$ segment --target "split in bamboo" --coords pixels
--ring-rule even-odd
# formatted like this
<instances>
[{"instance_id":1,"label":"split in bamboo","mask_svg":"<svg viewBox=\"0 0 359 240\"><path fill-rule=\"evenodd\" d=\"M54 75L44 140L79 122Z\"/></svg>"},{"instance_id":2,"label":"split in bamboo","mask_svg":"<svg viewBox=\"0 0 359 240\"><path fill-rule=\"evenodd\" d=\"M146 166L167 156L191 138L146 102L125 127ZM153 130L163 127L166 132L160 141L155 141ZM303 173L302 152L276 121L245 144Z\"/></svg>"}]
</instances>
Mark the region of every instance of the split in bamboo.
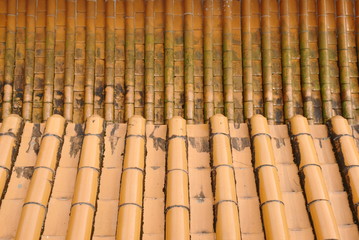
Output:
<instances>
[{"instance_id":1,"label":"split in bamboo","mask_svg":"<svg viewBox=\"0 0 359 240\"><path fill-rule=\"evenodd\" d=\"M313 225L315 233L317 239L340 239L338 226L329 197L329 194L324 179L322 171L315 148L313 139L311 135L307 119L299 115L297 115L290 119L290 127L293 150L296 162L297 162L302 185L305 192L306 201Z\"/></svg>"},{"instance_id":2,"label":"split in bamboo","mask_svg":"<svg viewBox=\"0 0 359 240\"><path fill-rule=\"evenodd\" d=\"M214 187L215 195L215 213L216 239L221 240L230 239L234 239L238 240L241 239L239 218L237 197L236 190L234 172L232 158L232 154L230 144L229 127L227 118L220 114L217 114L210 118L212 145L212 166L215 177Z\"/></svg>"},{"instance_id":3,"label":"split in bamboo","mask_svg":"<svg viewBox=\"0 0 359 240\"><path fill-rule=\"evenodd\" d=\"M166 0L165 3L166 20L165 21L165 53L164 51L165 57L165 77L164 75L165 81L165 120L167 121L174 116L174 22L173 11L174 0Z\"/></svg>"},{"instance_id":4,"label":"split in bamboo","mask_svg":"<svg viewBox=\"0 0 359 240\"><path fill-rule=\"evenodd\" d=\"M47 120L44 134L42 138L39 152L34 170L24 203L15 239L24 240L38 239L41 237L41 233L44 223L47 211L47 207L51 193L58 162L60 156L59 152L61 151L65 129L65 119L59 115L53 115Z\"/></svg>"}]
</instances>

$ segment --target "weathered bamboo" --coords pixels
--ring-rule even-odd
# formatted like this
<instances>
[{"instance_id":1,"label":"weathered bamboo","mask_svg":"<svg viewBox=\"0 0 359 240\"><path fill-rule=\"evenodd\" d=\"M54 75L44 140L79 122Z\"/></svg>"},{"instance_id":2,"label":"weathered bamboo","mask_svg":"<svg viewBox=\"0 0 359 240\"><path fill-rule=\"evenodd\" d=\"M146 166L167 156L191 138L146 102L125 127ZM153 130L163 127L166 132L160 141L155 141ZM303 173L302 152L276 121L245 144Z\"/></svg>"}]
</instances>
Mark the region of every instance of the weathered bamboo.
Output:
<instances>
[{"instance_id":1,"label":"weathered bamboo","mask_svg":"<svg viewBox=\"0 0 359 240\"><path fill-rule=\"evenodd\" d=\"M252 117L254 109L253 106L253 89L252 66L252 51L251 28L251 0L242 0L242 14L241 18L242 22L242 49L243 57L242 55L243 61L243 86L244 94L243 98L244 106L244 119L246 120Z\"/></svg>"},{"instance_id":2,"label":"weathered bamboo","mask_svg":"<svg viewBox=\"0 0 359 240\"><path fill-rule=\"evenodd\" d=\"M134 105L135 99L134 101L135 77L135 36L135 27L134 4L134 0L126 0L126 8L125 31L125 57L126 55L125 64L125 87L126 91L125 96L125 122L134 114Z\"/></svg>"},{"instance_id":3,"label":"weathered bamboo","mask_svg":"<svg viewBox=\"0 0 359 240\"><path fill-rule=\"evenodd\" d=\"M261 206L262 217L266 238L267 239L290 239L288 228L288 224L285 211L285 207L280 186L278 171L273 150L269 128L266 118L260 115L254 115L250 121L252 146L254 146L252 150L254 157L255 170Z\"/></svg>"},{"instance_id":4,"label":"weathered bamboo","mask_svg":"<svg viewBox=\"0 0 359 240\"><path fill-rule=\"evenodd\" d=\"M355 1L355 36L356 44L357 60L359 57L359 1Z\"/></svg>"},{"instance_id":5,"label":"weathered bamboo","mask_svg":"<svg viewBox=\"0 0 359 240\"><path fill-rule=\"evenodd\" d=\"M346 119L338 115L337 115L328 122L331 139L333 143L333 148L336 155L336 158L339 164L343 179L344 185L350 197L349 199L351 206L352 210L354 210L356 220L359 220L359 174L359 152L354 139L352 135L352 130Z\"/></svg>"},{"instance_id":6,"label":"weathered bamboo","mask_svg":"<svg viewBox=\"0 0 359 240\"><path fill-rule=\"evenodd\" d=\"M95 33L96 25L96 1L91 0L87 0L86 5L86 63L85 86L84 109L84 122L90 116L94 113L94 99L95 77L95 60L96 44L95 46L96 40L96 31Z\"/></svg>"},{"instance_id":7,"label":"weathered bamboo","mask_svg":"<svg viewBox=\"0 0 359 240\"><path fill-rule=\"evenodd\" d=\"M186 141L187 137L186 122L183 118L177 116L169 120L168 125L168 134L167 139L168 143L167 156L167 165L166 188L166 207L165 211L166 217L166 224L165 228L166 232L166 239L190 240L190 223L189 218L190 214L189 203L189 188L188 169L188 165Z\"/></svg>"},{"instance_id":8,"label":"weathered bamboo","mask_svg":"<svg viewBox=\"0 0 359 240\"><path fill-rule=\"evenodd\" d=\"M212 143L212 166L215 177L214 187L215 195L215 213L216 239L221 240L230 239L234 239L238 240L241 239L239 219L237 198L231 149L230 142L228 120L223 115L217 114L210 118Z\"/></svg>"},{"instance_id":9,"label":"weathered bamboo","mask_svg":"<svg viewBox=\"0 0 359 240\"><path fill-rule=\"evenodd\" d=\"M145 118L149 124L153 124L155 119L155 95L154 91L155 87L154 74L154 19L154 0L147 0L146 3L145 29Z\"/></svg>"},{"instance_id":10,"label":"weathered bamboo","mask_svg":"<svg viewBox=\"0 0 359 240\"><path fill-rule=\"evenodd\" d=\"M87 119L86 123L85 134L83 141L79 163L71 209L69 222L66 239L71 240L86 239L90 240L92 235L93 227L93 223L96 206L100 174L103 148L104 124L104 119L96 115L93 115Z\"/></svg>"},{"instance_id":11,"label":"weathered bamboo","mask_svg":"<svg viewBox=\"0 0 359 240\"><path fill-rule=\"evenodd\" d=\"M2 120L2 105L3 97L2 99L4 88L4 78L5 60L6 40L6 32L7 20L6 22L7 16L7 7L8 1L4 0L0 2L0 17L5 20L0 22L0 95L0 120Z\"/></svg>"},{"instance_id":12,"label":"weathered bamboo","mask_svg":"<svg viewBox=\"0 0 359 240\"><path fill-rule=\"evenodd\" d=\"M122 172L118 217L117 226L116 239L126 240L129 239L137 240L141 239L142 214L143 202L144 179L145 163L145 137L146 121L142 116L135 115L130 118L127 127L126 146Z\"/></svg>"},{"instance_id":13,"label":"weathered bamboo","mask_svg":"<svg viewBox=\"0 0 359 240\"><path fill-rule=\"evenodd\" d=\"M2 118L5 118L11 114L12 110L12 101L14 77L15 56L16 38L16 21L17 1L9 1L7 5L7 23L6 38L5 61L4 81L3 100Z\"/></svg>"},{"instance_id":14,"label":"weathered bamboo","mask_svg":"<svg viewBox=\"0 0 359 240\"><path fill-rule=\"evenodd\" d=\"M3 198L6 191L7 185L12 169L14 161L17 155L18 148L20 143L19 139L22 132L23 124L21 117L12 114L3 120L0 130L0 145L2 146L0 149L0 203Z\"/></svg>"},{"instance_id":15,"label":"weathered bamboo","mask_svg":"<svg viewBox=\"0 0 359 240\"><path fill-rule=\"evenodd\" d=\"M74 67L75 47L75 33L76 19L75 12L76 0L66 0L66 41L65 66L64 99L64 116L66 120L70 121L74 120L73 119L74 83L75 65Z\"/></svg>"},{"instance_id":16,"label":"weathered bamboo","mask_svg":"<svg viewBox=\"0 0 359 240\"><path fill-rule=\"evenodd\" d=\"M223 69L224 103L224 112L227 117L229 122L234 123L234 110L233 87L233 80L232 57L232 0L226 0L222 3L223 9L222 8L223 14Z\"/></svg>"},{"instance_id":17,"label":"weathered bamboo","mask_svg":"<svg viewBox=\"0 0 359 240\"><path fill-rule=\"evenodd\" d=\"M352 7L351 1L341 0L336 1L337 19L337 28L338 44L339 62L338 62L340 74L340 84L342 111L343 116L350 122L348 123L353 123L355 117L353 113L353 109L352 94L349 63L349 46L349 38L352 33L354 38L354 32L350 32L354 30L353 22L351 21L349 16L352 15L353 5Z\"/></svg>"},{"instance_id":18,"label":"weathered bamboo","mask_svg":"<svg viewBox=\"0 0 359 240\"><path fill-rule=\"evenodd\" d=\"M61 149L63 141L63 137L65 130L65 119L59 115L54 115L47 119L44 135L43 134L38 156L27 194L23 206L15 239L20 240L25 240L38 239L41 237L41 233L44 223L47 210L47 207L52 189Z\"/></svg>"},{"instance_id":19,"label":"weathered bamboo","mask_svg":"<svg viewBox=\"0 0 359 240\"><path fill-rule=\"evenodd\" d=\"M293 150L299 169L299 173L302 181L301 181L305 194L308 210L310 214L317 240L318 239L340 239L338 226L329 197L329 195L315 147L313 139L311 135L307 119L299 115L297 115L290 119L290 127Z\"/></svg>"},{"instance_id":20,"label":"weathered bamboo","mask_svg":"<svg viewBox=\"0 0 359 240\"><path fill-rule=\"evenodd\" d=\"M56 2L48 1L47 7L46 26L46 48L45 71L44 86L43 109L43 114L42 118L45 122L52 114L53 110L53 95L54 89L55 59L55 34L56 16L57 6Z\"/></svg>"},{"instance_id":21,"label":"weathered bamboo","mask_svg":"<svg viewBox=\"0 0 359 240\"><path fill-rule=\"evenodd\" d=\"M184 65L185 97L185 118L189 124L193 123L194 119L194 74L193 51L193 0L184 0L184 61Z\"/></svg>"},{"instance_id":22,"label":"weathered bamboo","mask_svg":"<svg viewBox=\"0 0 359 240\"><path fill-rule=\"evenodd\" d=\"M115 70L115 20L116 16L115 1L111 0L106 2L106 42L105 51L106 55L105 68L105 109L105 120L108 122L112 122L115 120L114 115L114 88L115 82L114 78L115 78L114 74Z\"/></svg>"},{"instance_id":23,"label":"weathered bamboo","mask_svg":"<svg viewBox=\"0 0 359 240\"><path fill-rule=\"evenodd\" d=\"M310 58L309 35L309 18L308 9L310 4L308 0L301 0L300 3L300 39L301 71L302 93L304 101L304 116L308 119L309 123L313 123L314 119L314 109L312 99L312 82L310 74Z\"/></svg>"},{"instance_id":24,"label":"weathered bamboo","mask_svg":"<svg viewBox=\"0 0 359 240\"><path fill-rule=\"evenodd\" d=\"M164 75L165 81L165 119L166 121L170 119L174 116L174 58L174 39L173 20L174 22L173 15L173 4L174 4L173 0L166 0L165 5L166 10L165 32L165 77Z\"/></svg>"},{"instance_id":25,"label":"weathered bamboo","mask_svg":"<svg viewBox=\"0 0 359 240\"><path fill-rule=\"evenodd\" d=\"M213 35L212 33L213 29L213 0L205 0L203 4L204 20L203 25L204 37L203 39L204 43L203 49L204 53L203 63L204 61L204 118L205 122L208 122L210 117L214 116L214 105L213 101L214 97L213 88L213 39L212 41Z\"/></svg>"},{"instance_id":26,"label":"weathered bamboo","mask_svg":"<svg viewBox=\"0 0 359 240\"><path fill-rule=\"evenodd\" d=\"M261 33L262 39L261 37L262 43L261 41L262 47L262 61L263 83L264 107L264 115L268 120L269 125L274 123L273 95L273 91L272 68L272 51L271 44L272 46L271 39L271 0L263 0L261 3Z\"/></svg>"}]
</instances>

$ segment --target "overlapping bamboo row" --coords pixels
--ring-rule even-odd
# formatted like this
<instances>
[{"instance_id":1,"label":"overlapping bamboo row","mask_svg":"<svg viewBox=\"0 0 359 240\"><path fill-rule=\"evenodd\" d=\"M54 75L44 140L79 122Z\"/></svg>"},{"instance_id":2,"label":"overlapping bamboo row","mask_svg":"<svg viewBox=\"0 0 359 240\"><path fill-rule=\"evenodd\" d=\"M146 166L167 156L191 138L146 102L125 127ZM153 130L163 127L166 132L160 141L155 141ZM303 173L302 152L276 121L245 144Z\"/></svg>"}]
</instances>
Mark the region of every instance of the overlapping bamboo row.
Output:
<instances>
[{"instance_id":1,"label":"overlapping bamboo row","mask_svg":"<svg viewBox=\"0 0 359 240\"><path fill-rule=\"evenodd\" d=\"M0 205L5 193L8 186L7 185L10 175L12 171L13 164L16 157L20 142L19 139L22 132L23 126L22 118L17 115L10 115L4 119L0 129L0 143L2 147L0 149Z\"/></svg>"},{"instance_id":2,"label":"overlapping bamboo row","mask_svg":"<svg viewBox=\"0 0 359 240\"><path fill-rule=\"evenodd\" d=\"M126 1L116 1L116 11L115 34L115 88L114 86L115 92L115 100L114 104L115 116L114 116L116 121L123 122L125 121L124 117L125 107L125 20L125 7Z\"/></svg>"},{"instance_id":3,"label":"overlapping bamboo row","mask_svg":"<svg viewBox=\"0 0 359 240\"><path fill-rule=\"evenodd\" d=\"M215 223L216 239L222 240L227 239L234 239L238 240L241 239L237 197L232 157L231 147L230 142L228 121L227 118L219 114L217 114L210 118L211 130L212 163L213 174L215 175L213 185L215 200L214 204L215 216Z\"/></svg>"},{"instance_id":4,"label":"overlapping bamboo row","mask_svg":"<svg viewBox=\"0 0 359 240\"><path fill-rule=\"evenodd\" d=\"M293 150L296 162L299 168L299 172L303 189L305 190L305 194L308 211L310 214L315 233L317 239L340 239L338 226L329 197L327 186L324 180L323 174L314 144L313 138L310 133L308 122L303 116L297 115L290 119L290 127Z\"/></svg>"},{"instance_id":5,"label":"overlapping bamboo row","mask_svg":"<svg viewBox=\"0 0 359 240\"><path fill-rule=\"evenodd\" d=\"M43 115L43 101L44 91L45 75L46 53L46 38L47 2L46 0L38 0L36 10L37 11L36 16L36 21L35 44L35 61L34 76L33 97L32 122L38 123L42 121Z\"/></svg>"},{"instance_id":6,"label":"overlapping bamboo row","mask_svg":"<svg viewBox=\"0 0 359 240\"><path fill-rule=\"evenodd\" d=\"M191 124L194 122L194 74L193 51L193 13L194 11L193 0L184 0L184 70L185 92L185 113L184 115L188 123Z\"/></svg>"},{"instance_id":7,"label":"overlapping bamboo row","mask_svg":"<svg viewBox=\"0 0 359 240\"><path fill-rule=\"evenodd\" d=\"M59 115L53 115L47 119L45 131L42 137L40 148L34 169L24 203L22 209L18 227L15 239L19 240L28 239L28 240L40 238L45 220L49 199L52 191L54 179L63 142L63 137L65 130L65 119Z\"/></svg>"},{"instance_id":8,"label":"overlapping bamboo row","mask_svg":"<svg viewBox=\"0 0 359 240\"><path fill-rule=\"evenodd\" d=\"M126 140L126 146L121 179L121 185L119 201L119 205L117 226L116 239L123 240L128 239L141 240L142 220L143 197L145 166L145 137L146 121L142 116L135 115L130 118L128 124Z\"/></svg>"},{"instance_id":9,"label":"overlapping bamboo row","mask_svg":"<svg viewBox=\"0 0 359 240\"><path fill-rule=\"evenodd\" d=\"M212 37L213 41L212 40L213 54L213 81L214 103L214 114L218 113L223 114L224 112L223 85L223 46L222 48L223 40L223 30L222 25L223 27L222 6L222 0L213 0L213 15L212 20L213 27L212 31L213 33Z\"/></svg>"},{"instance_id":10,"label":"overlapping bamboo row","mask_svg":"<svg viewBox=\"0 0 359 240\"><path fill-rule=\"evenodd\" d=\"M7 13L7 0L4 0L0 1L0 16L2 20L1 22L0 20L0 120L2 120L2 105L3 101L4 85L4 80L5 60L6 39Z\"/></svg>"},{"instance_id":11,"label":"overlapping bamboo row","mask_svg":"<svg viewBox=\"0 0 359 240\"><path fill-rule=\"evenodd\" d=\"M233 87L233 78L232 59L233 61L232 54L232 0L224 0L222 5L223 17L223 72L224 108L224 112L227 117L229 122L232 123L234 122L234 110Z\"/></svg>"},{"instance_id":12,"label":"overlapping bamboo row","mask_svg":"<svg viewBox=\"0 0 359 240\"><path fill-rule=\"evenodd\" d=\"M65 65L64 94L64 116L66 120L71 121L73 120L74 98L74 92L75 70L75 60L76 32L77 28L76 19L76 0L66 0L66 38L65 61Z\"/></svg>"},{"instance_id":13,"label":"overlapping bamboo row","mask_svg":"<svg viewBox=\"0 0 359 240\"><path fill-rule=\"evenodd\" d=\"M353 14L353 8L352 1L342 0L338 0L336 5L337 15L337 25L338 45L339 63L338 61L340 76L340 80L342 111L343 116L348 119L348 121L352 124L357 117L355 110L358 108L354 105L354 100L352 95L354 91L357 96L358 90L358 85L357 81L358 73L355 50L354 30L355 30Z\"/></svg>"},{"instance_id":14,"label":"overlapping bamboo row","mask_svg":"<svg viewBox=\"0 0 359 240\"><path fill-rule=\"evenodd\" d=\"M164 75L165 87L165 115L164 117L166 121L170 119L174 116L174 19L173 15L174 7L174 0L165 0L165 19L166 17L165 26L165 40L164 44L165 52L164 50L165 58L165 71Z\"/></svg>"},{"instance_id":15,"label":"overlapping bamboo row","mask_svg":"<svg viewBox=\"0 0 359 240\"><path fill-rule=\"evenodd\" d=\"M125 89L125 122L134 114L134 105L135 99L134 100L135 91L134 93L135 83L135 23L134 4L134 0L126 0L125 7L126 7L125 30Z\"/></svg>"},{"instance_id":16,"label":"overlapping bamboo row","mask_svg":"<svg viewBox=\"0 0 359 240\"><path fill-rule=\"evenodd\" d=\"M272 47L271 38L271 8L272 0L263 0L261 3L261 30L262 58L263 85L264 111L264 115L268 120L269 125L274 123L273 97L273 91L272 68L272 52L271 45Z\"/></svg>"},{"instance_id":17,"label":"overlapping bamboo row","mask_svg":"<svg viewBox=\"0 0 359 240\"><path fill-rule=\"evenodd\" d=\"M46 25L46 29L45 56L46 54L45 63L45 68L44 89L42 118L45 122L52 114L53 110L53 101L54 85L55 63L54 65L55 59L55 54L54 56L55 48L55 44L56 28L55 30L56 22L56 16L57 6L56 2L48 1L47 6Z\"/></svg>"},{"instance_id":18,"label":"overlapping bamboo row","mask_svg":"<svg viewBox=\"0 0 359 240\"><path fill-rule=\"evenodd\" d=\"M105 51L105 86L104 109L104 114L106 122L112 122L115 120L114 111L115 77L115 32L116 10L116 1L112 0L108 0L110 1L106 1L106 12L105 16L106 20Z\"/></svg>"},{"instance_id":19,"label":"overlapping bamboo row","mask_svg":"<svg viewBox=\"0 0 359 240\"><path fill-rule=\"evenodd\" d=\"M352 136L352 130L349 125L347 120L340 116L334 116L328 123L328 127L331 135L331 139L333 143L333 148L336 155L336 158L339 164L343 179L344 185L350 197L349 199L353 213L355 213L356 222L359 218L358 204L359 202L359 178L359 153L354 139Z\"/></svg>"},{"instance_id":20,"label":"overlapping bamboo row","mask_svg":"<svg viewBox=\"0 0 359 240\"><path fill-rule=\"evenodd\" d=\"M251 25L251 0L242 0L242 14L241 18L242 28L242 43L243 65L243 97L244 117L244 121L252 117L254 112L253 99L253 79L252 72L253 74L252 61L252 48Z\"/></svg>"},{"instance_id":21,"label":"overlapping bamboo row","mask_svg":"<svg viewBox=\"0 0 359 240\"><path fill-rule=\"evenodd\" d=\"M13 90L14 88L12 99L12 109L13 107L12 113L21 115L23 99L24 87L24 79L25 57L25 46L26 12L26 1L18 1L16 19L17 17L16 35L15 39L16 43L15 59L14 68L14 79Z\"/></svg>"},{"instance_id":22,"label":"overlapping bamboo row","mask_svg":"<svg viewBox=\"0 0 359 240\"><path fill-rule=\"evenodd\" d=\"M262 217L266 238L267 239L290 239L288 228L288 224L280 184L278 171L272 145L267 119L260 115L255 115L250 119L252 150L254 157L255 172L257 181L257 186L260 198Z\"/></svg>"},{"instance_id":23,"label":"overlapping bamboo row","mask_svg":"<svg viewBox=\"0 0 359 240\"><path fill-rule=\"evenodd\" d=\"M104 119L95 115L89 117L86 122L85 135L83 141L76 180L74 194L72 201L71 210L66 239L70 240L85 239L91 239L93 228L93 224L96 207L100 175L100 171L102 163L104 127Z\"/></svg>"},{"instance_id":24,"label":"overlapping bamboo row","mask_svg":"<svg viewBox=\"0 0 359 240\"><path fill-rule=\"evenodd\" d=\"M190 214L188 169L187 148L186 144L187 138L186 121L182 118L177 116L168 121L168 134L167 139L168 143L167 156L167 163L166 168L167 172L166 179L166 192L165 209L166 219L165 232L166 239L190 240Z\"/></svg>"},{"instance_id":25,"label":"overlapping bamboo row","mask_svg":"<svg viewBox=\"0 0 359 240\"><path fill-rule=\"evenodd\" d=\"M55 42L54 63L55 67L54 74L54 80L53 103L53 113L56 114L64 115L64 95L65 73L65 62L66 34L67 27L66 26L66 0L57 0L56 19L56 27Z\"/></svg>"},{"instance_id":26,"label":"overlapping bamboo row","mask_svg":"<svg viewBox=\"0 0 359 240\"><path fill-rule=\"evenodd\" d=\"M105 90L104 92L105 86L105 29L106 25L105 20L106 11L105 0L96 0L97 8L97 12L95 21L96 21L96 38L95 49L95 71L94 94L94 113L101 116L104 116L104 106Z\"/></svg>"},{"instance_id":27,"label":"overlapping bamboo row","mask_svg":"<svg viewBox=\"0 0 359 240\"><path fill-rule=\"evenodd\" d=\"M95 72L96 40L96 1L90 0L86 0L86 42L85 46L86 50L85 65L85 82L84 111L83 120L86 121L86 119L94 113L94 103L95 81Z\"/></svg>"},{"instance_id":28,"label":"overlapping bamboo row","mask_svg":"<svg viewBox=\"0 0 359 240\"><path fill-rule=\"evenodd\" d=\"M16 43L16 19L17 5L17 1L10 1L7 5L6 39L5 60L4 78L3 93L3 101L2 118L5 118L12 113L12 100L14 80L15 53Z\"/></svg>"},{"instance_id":29,"label":"overlapping bamboo row","mask_svg":"<svg viewBox=\"0 0 359 240\"><path fill-rule=\"evenodd\" d=\"M155 56L155 45L154 41L155 37L154 32L154 0L146 0L145 25L145 80L144 78L145 84L145 106L144 115L146 119L149 124L153 124L155 119L155 79L154 75L155 71L154 72Z\"/></svg>"},{"instance_id":30,"label":"overlapping bamboo row","mask_svg":"<svg viewBox=\"0 0 359 240\"><path fill-rule=\"evenodd\" d=\"M242 50L241 27L241 1L233 1L232 4L232 50L232 54L233 88L234 112L234 120L235 124L238 124L244 122L243 109L243 81L242 58Z\"/></svg>"},{"instance_id":31,"label":"overlapping bamboo row","mask_svg":"<svg viewBox=\"0 0 359 240\"><path fill-rule=\"evenodd\" d=\"M203 38L204 44L203 53L204 75L204 86L203 84L204 92L204 119L207 123L210 117L214 116L214 104L213 102L214 98L213 87L214 89L213 82L213 32L212 34L213 28L213 0L205 0L203 3L204 18L203 25L203 33L204 31Z\"/></svg>"}]
</instances>

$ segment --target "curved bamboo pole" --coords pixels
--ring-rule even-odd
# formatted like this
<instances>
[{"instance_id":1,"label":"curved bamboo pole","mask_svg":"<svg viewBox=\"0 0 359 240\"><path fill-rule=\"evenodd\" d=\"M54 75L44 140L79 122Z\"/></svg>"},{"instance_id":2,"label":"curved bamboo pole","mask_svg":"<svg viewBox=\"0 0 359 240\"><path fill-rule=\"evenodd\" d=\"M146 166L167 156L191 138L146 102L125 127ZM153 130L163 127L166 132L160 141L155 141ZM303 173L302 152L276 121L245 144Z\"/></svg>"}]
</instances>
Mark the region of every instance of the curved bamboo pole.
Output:
<instances>
[{"instance_id":1,"label":"curved bamboo pole","mask_svg":"<svg viewBox=\"0 0 359 240\"><path fill-rule=\"evenodd\" d=\"M145 118L149 124L153 124L155 119L155 95L154 91L155 87L154 72L154 0L147 0L146 3L145 31Z\"/></svg>"},{"instance_id":2,"label":"curved bamboo pole","mask_svg":"<svg viewBox=\"0 0 359 240\"><path fill-rule=\"evenodd\" d=\"M210 118L212 145L212 166L215 177L214 187L215 195L215 212L216 220L215 224L216 228L216 239L220 240L233 239L237 240L241 239L239 218L237 198L234 173L230 143L229 128L227 118L220 114L217 114Z\"/></svg>"},{"instance_id":3,"label":"curved bamboo pole","mask_svg":"<svg viewBox=\"0 0 359 240\"><path fill-rule=\"evenodd\" d=\"M174 0L165 0L165 9L166 7L165 14L165 44L164 42L165 48L165 77L164 75L165 81L165 119L166 121L170 119L174 116L174 43L173 8Z\"/></svg>"},{"instance_id":4,"label":"curved bamboo pole","mask_svg":"<svg viewBox=\"0 0 359 240\"><path fill-rule=\"evenodd\" d=\"M103 148L104 124L104 119L96 115L93 115L87 119L86 123L85 134L83 141L77 175L69 222L66 239L68 240L91 239L92 234L94 217L96 206L100 174Z\"/></svg>"},{"instance_id":5,"label":"curved bamboo pole","mask_svg":"<svg viewBox=\"0 0 359 240\"><path fill-rule=\"evenodd\" d=\"M299 168L299 173L301 178L301 182L304 190L308 209L314 228L315 234L317 239L340 239L337 221L334 215L333 209L329 199L329 194L324 179L322 171L315 148L313 139L311 135L307 119L299 115L297 115L290 119L290 127L293 151Z\"/></svg>"},{"instance_id":6,"label":"curved bamboo pole","mask_svg":"<svg viewBox=\"0 0 359 240\"><path fill-rule=\"evenodd\" d=\"M126 140L126 146L122 173L118 217L116 239L120 239L125 240L130 239L137 240L141 239L142 214L143 202L144 179L145 163L145 139L146 121L142 116L135 115L129 119Z\"/></svg>"},{"instance_id":7,"label":"curved bamboo pole","mask_svg":"<svg viewBox=\"0 0 359 240\"><path fill-rule=\"evenodd\" d=\"M5 191L6 193L7 182L9 178L12 171L12 166L15 159L17 155L18 149L20 143L19 139L22 132L23 125L22 118L17 115L12 114L3 120L0 130L0 146L2 146L0 149L0 203L3 198Z\"/></svg>"},{"instance_id":8,"label":"curved bamboo pole","mask_svg":"<svg viewBox=\"0 0 359 240\"><path fill-rule=\"evenodd\" d=\"M168 133L167 140L168 144L167 155L167 161L166 192L166 207L165 211L166 217L166 224L165 228L166 239L181 240L190 240L190 222L189 195L188 164L186 143L187 139L186 121L178 116L169 120L168 125Z\"/></svg>"},{"instance_id":9,"label":"curved bamboo pole","mask_svg":"<svg viewBox=\"0 0 359 240\"><path fill-rule=\"evenodd\" d=\"M115 78L114 74L115 70L115 25L116 11L115 6L116 0L110 0L106 2L106 39L105 52L106 56L105 65L105 120L108 122L112 122L115 120L114 111L114 92Z\"/></svg>"},{"instance_id":10,"label":"curved bamboo pole","mask_svg":"<svg viewBox=\"0 0 359 240\"><path fill-rule=\"evenodd\" d=\"M251 137L252 142L255 168L254 170L256 174L257 184L259 191L260 203L266 239L290 239L287 220L285 211L285 207L280 186L278 171L276 164L270 135L269 134L269 127L266 118L260 115L255 115L250 119Z\"/></svg>"},{"instance_id":11,"label":"curved bamboo pole","mask_svg":"<svg viewBox=\"0 0 359 240\"><path fill-rule=\"evenodd\" d=\"M53 115L47 120L44 135L43 134L38 156L27 194L24 203L15 239L20 240L26 240L39 239L41 236L41 232L44 224L47 208L53 185L53 183L63 142L63 137L65 130L65 119L59 115Z\"/></svg>"}]
</instances>

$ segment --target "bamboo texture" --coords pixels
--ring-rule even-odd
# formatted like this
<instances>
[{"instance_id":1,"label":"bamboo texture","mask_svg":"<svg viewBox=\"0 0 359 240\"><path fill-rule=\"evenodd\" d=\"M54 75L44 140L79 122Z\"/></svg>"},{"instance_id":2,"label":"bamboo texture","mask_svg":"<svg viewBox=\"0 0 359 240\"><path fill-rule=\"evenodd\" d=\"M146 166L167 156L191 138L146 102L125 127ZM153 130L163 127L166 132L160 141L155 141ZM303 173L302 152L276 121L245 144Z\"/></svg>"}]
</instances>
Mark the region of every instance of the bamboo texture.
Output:
<instances>
[{"instance_id":1,"label":"bamboo texture","mask_svg":"<svg viewBox=\"0 0 359 240\"><path fill-rule=\"evenodd\" d=\"M174 4L173 0L166 0L165 5L166 10L165 33L165 61L164 65L165 71L164 75L165 81L165 117L164 115L166 121L170 119L174 116L174 58L174 32L173 27L174 23L173 14L173 4Z\"/></svg>"}]
</instances>

